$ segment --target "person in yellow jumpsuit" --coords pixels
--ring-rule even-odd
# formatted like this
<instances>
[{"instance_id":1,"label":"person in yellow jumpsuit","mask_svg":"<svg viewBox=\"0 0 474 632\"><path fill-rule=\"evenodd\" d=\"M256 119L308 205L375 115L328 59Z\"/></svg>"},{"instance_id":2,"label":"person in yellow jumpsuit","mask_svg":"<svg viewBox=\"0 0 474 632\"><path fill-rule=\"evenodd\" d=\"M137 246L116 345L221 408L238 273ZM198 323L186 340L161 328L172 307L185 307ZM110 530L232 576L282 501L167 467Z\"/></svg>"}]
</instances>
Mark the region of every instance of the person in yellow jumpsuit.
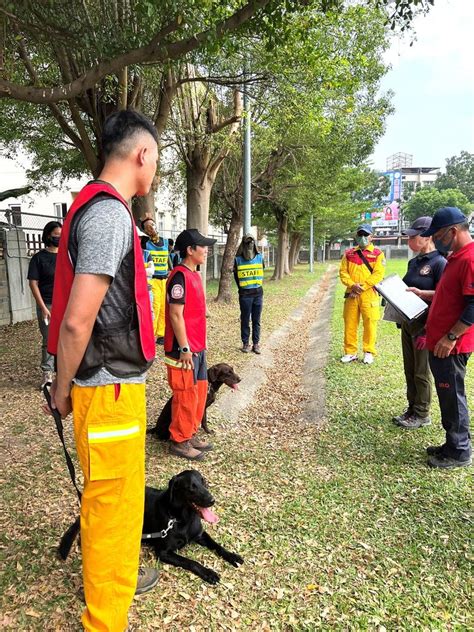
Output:
<instances>
[{"instance_id":1,"label":"person in yellow jumpsuit","mask_svg":"<svg viewBox=\"0 0 474 632\"><path fill-rule=\"evenodd\" d=\"M372 365L376 351L376 343L377 323L380 317L380 300L374 286L384 278L385 272L385 260L383 252L372 244L373 234L372 227L368 224L363 224L358 227L356 234L356 247L346 250L342 259L339 274L342 283L346 286L347 290L344 296L344 354L341 359L344 364L357 360L358 344L358 328L361 315L363 323L363 363Z\"/></svg>"}]
</instances>

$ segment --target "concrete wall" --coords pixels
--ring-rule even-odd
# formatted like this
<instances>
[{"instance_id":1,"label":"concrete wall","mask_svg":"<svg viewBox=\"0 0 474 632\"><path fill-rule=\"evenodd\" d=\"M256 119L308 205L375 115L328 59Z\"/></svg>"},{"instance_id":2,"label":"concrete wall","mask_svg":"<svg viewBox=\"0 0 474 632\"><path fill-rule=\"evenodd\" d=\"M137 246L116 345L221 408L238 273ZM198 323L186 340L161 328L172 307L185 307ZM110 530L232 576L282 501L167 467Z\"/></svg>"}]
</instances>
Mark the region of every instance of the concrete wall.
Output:
<instances>
[{"instance_id":1,"label":"concrete wall","mask_svg":"<svg viewBox=\"0 0 474 632\"><path fill-rule=\"evenodd\" d=\"M2 259L0 259L0 326L7 325L11 323L11 317L9 295L7 277L6 262Z\"/></svg>"},{"instance_id":2,"label":"concrete wall","mask_svg":"<svg viewBox=\"0 0 474 632\"><path fill-rule=\"evenodd\" d=\"M26 254L26 243L23 231L8 231L2 230L0 234L0 240L4 257L0 261L0 325L10 324L33 319L35 315L34 301L26 278L30 259Z\"/></svg>"}]
</instances>

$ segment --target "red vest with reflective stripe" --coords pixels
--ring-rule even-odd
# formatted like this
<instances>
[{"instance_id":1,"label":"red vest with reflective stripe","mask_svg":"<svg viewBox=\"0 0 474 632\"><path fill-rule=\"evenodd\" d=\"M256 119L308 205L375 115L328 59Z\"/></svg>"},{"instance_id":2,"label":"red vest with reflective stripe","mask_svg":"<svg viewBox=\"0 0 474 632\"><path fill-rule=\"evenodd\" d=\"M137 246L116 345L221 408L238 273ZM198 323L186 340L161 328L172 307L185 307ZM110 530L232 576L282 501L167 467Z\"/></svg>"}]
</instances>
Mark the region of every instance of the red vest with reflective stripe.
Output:
<instances>
[{"instance_id":1,"label":"red vest with reflective stripe","mask_svg":"<svg viewBox=\"0 0 474 632\"><path fill-rule=\"evenodd\" d=\"M180 264L172 270L168 279L167 287L177 272L181 272L184 276L185 280L185 301L183 313L188 343L191 351L196 353L205 350L207 345L206 326L206 302L200 274L199 272L193 272L184 265ZM170 322L169 311L169 304L167 300L165 312L165 339L164 350L170 352L173 348L174 332Z\"/></svg>"},{"instance_id":2,"label":"red vest with reflective stripe","mask_svg":"<svg viewBox=\"0 0 474 632\"><path fill-rule=\"evenodd\" d=\"M75 275L68 248L72 220L77 212L95 197L101 194L106 194L119 200L127 210L132 220L134 263L135 276L134 281L134 293L138 319L140 348L145 360L149 363L155 356L155 343L145 269L143 263L143 254L131 211L127 203L113 187L104 183L92 183L85 186L76 197L67 215L63 225L57 257L57 263L54 284L51 320L48 337L48 350L53 356L57 354L59 331L68 303L71 290Z\"/></svg>"}]
</instances>

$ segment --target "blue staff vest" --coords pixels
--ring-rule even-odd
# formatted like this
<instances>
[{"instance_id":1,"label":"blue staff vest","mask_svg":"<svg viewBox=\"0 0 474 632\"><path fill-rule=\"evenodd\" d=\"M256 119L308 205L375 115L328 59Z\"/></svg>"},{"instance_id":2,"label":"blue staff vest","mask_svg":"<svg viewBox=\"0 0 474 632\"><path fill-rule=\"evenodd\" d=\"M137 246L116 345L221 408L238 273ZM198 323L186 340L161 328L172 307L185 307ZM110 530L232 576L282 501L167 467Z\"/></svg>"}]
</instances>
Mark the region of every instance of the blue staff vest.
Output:
<instances>
[{"instance_id":1,"label":"blue staff vest","mask_svg":"<svg viewBox=\"0 0 474 632\"><path fill-rule=\"evenodd\" d=\"M237 273L239 288L248 289L258 288L262 286L263 280L263 257L259 252L253 259L247 260L240 256L235 257L237 268Z\"/></svg>"},{"instance_id":2,"label":"blue staff vest","mask_svg":"<svg viewBox=\"0 0 474 632\"><path fill-rule=\"evenodd\" d=\"M145 250L149 252L152 258L154 265L154 273L153 278L161 279L165 279L168 277L169 265L169 261L168 240L161 238L160 240L161 244L156 244L149 239L146 243Z\"/></svg>"}]
</instances>

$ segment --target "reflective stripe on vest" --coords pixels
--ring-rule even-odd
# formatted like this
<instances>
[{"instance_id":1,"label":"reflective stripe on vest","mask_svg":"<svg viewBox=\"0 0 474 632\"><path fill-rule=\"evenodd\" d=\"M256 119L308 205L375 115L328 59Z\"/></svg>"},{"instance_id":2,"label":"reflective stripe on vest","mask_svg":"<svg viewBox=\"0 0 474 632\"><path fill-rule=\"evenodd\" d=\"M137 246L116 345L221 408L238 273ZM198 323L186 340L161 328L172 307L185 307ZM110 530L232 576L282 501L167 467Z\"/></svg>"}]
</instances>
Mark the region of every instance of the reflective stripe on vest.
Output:
<instances>
[{"instance_id":1,"label":"reflective stripe on vest","mask_svg":"<svg viewBox=\"0 0 474 632\"><path fill-rule=\"evenodd\" d=\"M169 261L168 240L163 238L163 245L157 245L149 239L146 244L146 249L151 255L154 265L154 273L153 278L162 278L167 277L169 268Z\"/></svg>"},{"instance_id":2,"label":"reflective stripe on vest","mask_svg":"<svg viewBox=\"0 0 474 632\"><path fill-rule=\"evenodd\" d=\"M237 273L239 287L249 289L261 287L263 282L263 258L261 254L257 254L253 259L249 261L240 256L236 257Z\"/></svg>"}]
</instances>

